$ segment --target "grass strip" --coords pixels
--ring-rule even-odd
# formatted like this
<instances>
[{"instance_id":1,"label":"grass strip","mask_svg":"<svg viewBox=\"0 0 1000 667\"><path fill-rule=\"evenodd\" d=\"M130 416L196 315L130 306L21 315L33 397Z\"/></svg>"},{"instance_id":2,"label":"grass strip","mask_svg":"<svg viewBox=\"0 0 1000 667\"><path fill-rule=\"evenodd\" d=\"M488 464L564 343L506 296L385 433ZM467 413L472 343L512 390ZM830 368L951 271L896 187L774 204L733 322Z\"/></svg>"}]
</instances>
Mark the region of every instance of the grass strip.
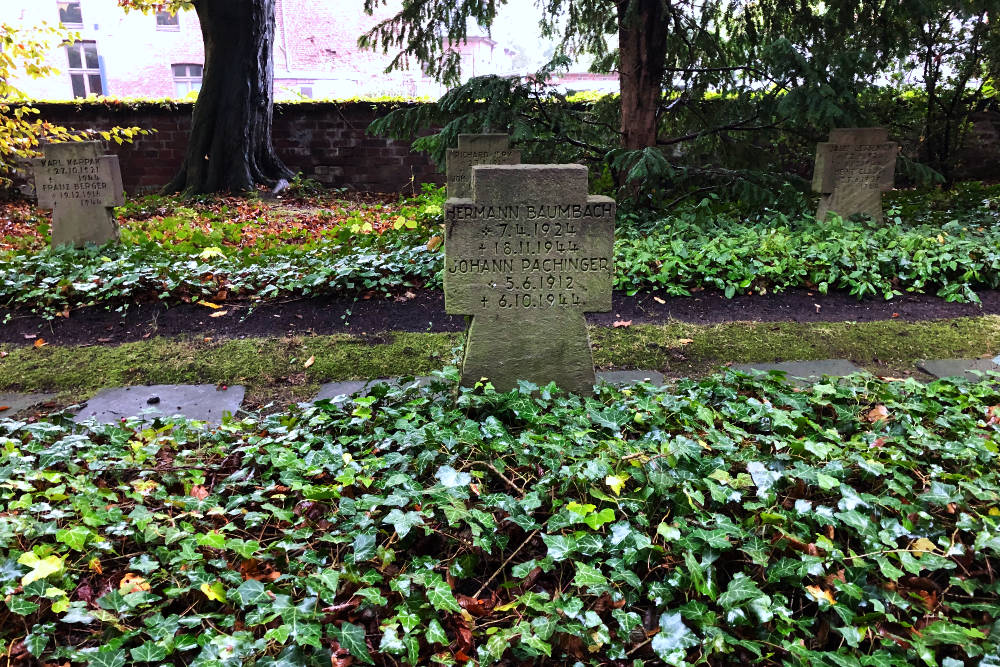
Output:
<instances>
[{"instance_id":1,"label":"grass strip","mask_svg":"<svg viewBox=\"0 0 1000 667\"><path fill-rule=\"evenodd\" d=\"M129 385L184 383L246 384L251 405L267 400L300 400L312 394L321 382L427 373L456 361L455 349L462 341L458 334L399 332L364 338L346 335L285 337L213 341L196 338L158 338L115 346L2 346L7 356L0 360L0 391L60 391L67 400L84 400L101 388ZM898 374L913 370L919 359L975 357L1000 353L1000 316L985 316L914 323L897 321L817 323L731 323L707 326L682 323L643 325L614 329L593 326L590 331L596 364L601 368L635 368L659 370L673 377L704 375L723 364L835 358L846 358L878 374Z\"/></svg>"}]
</instances>

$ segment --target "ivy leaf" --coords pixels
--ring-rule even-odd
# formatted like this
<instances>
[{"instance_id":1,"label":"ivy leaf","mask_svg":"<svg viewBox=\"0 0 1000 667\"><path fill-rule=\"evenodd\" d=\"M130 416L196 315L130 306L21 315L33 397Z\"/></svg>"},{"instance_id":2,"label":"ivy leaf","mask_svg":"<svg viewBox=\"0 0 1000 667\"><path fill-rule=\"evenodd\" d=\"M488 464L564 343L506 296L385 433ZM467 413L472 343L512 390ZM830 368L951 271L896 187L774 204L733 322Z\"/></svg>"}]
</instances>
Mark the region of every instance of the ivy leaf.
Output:
<instances>
[{"instance_id":1,"label":"ivy leaf","mask_svg":"<svg viewBox=\"0 0 1000 667\"><path fill-rule=\"evenodd\" d=\"M47 577L62 571L64 566L64 560L57 556L51 555L41 559L32 552L26 552L19 558L17 562L32 569L22 577L21 582L22 586L27 586L33 582Z\"/></svg>"},{"instance_id":2,"label":"ivy leaf","mask_svg":"<svg viewBox=\"0 0 1000 667\"><path fill-rule=\"evenodd\" d=\"M686 649L698 645L698 639L690 629L684 624L680 612L662 614L660 618L660 632L655 635L650 646L659 658L670 665L677 665L682 664L686 655Z\"/></svg>"},{"instance_id":3,"label":"ivy leaf","mask_svg":"<svg viewBox=\"0 0 1000 667\"><path fill-rule=\"evenodd\" d=\"M376 537L374 533L359 533L355 538L353 542L353 559L355 564L366 561L372 557L375 553Z\"/></svg>"},{"instance_id":4,"label":"ivy leaf","mask_svg":"<svg viewBox=\"0 0 1000 667\"><path fill-rule=\"evenodd\" d=\"M416 511L403 512L397 508L393 508L388 514L383 521L384 524L391 524L400 538L404 538L410 531L415 526L423 525L424 521L423 517Z\"/></svg>"},{"instance_id":5,"label":"ivy leaf","mask_svg":"<svg viewBox=\"0 0 1000 667\"><path fill-rule=\"evenodd\" d=\"M627 475L616 476L614 475L610 475L605 477L605 484L613 491L616 496L619 496L628 478Z\"/></svg>"},{"instance_id":6,"label":"ivy leaf","mask_svg":"<svg viewBox=\"0 0 1000 667\"><path fill-rule=\"evenodd\" d=\"M125 649L103 649L88 660L88 667L122 667L126 664Z\"/></svg>"},{"instance_id":7,"label":"ivy leaf","mask_svg":"<svg viewBox=\"0 0 1000 667\"><path fill-rule=\"evenodd\" d=\"M236 598L243 607L269 600L264 584L260 580L248 579L241 584L235 591Z\"/></svg>"},{"instance_id":8,"label":"ivy leaf","mask_svg":"<svg viewBox=\"0 0 1000 667\"><path fill-rule=\"evenodd\" d=\"M76 525L70 528L57 530L56 539L60 542L64 543L72 549L78 551L83 551L83 548L87 541L94 533L84 525Z\"/></svg>"},{"instance_id":9,"label":"ivy leaf","mask_svg":"<svg viewBox=\"0 0 1000 667\"><path fill-rule=\"evenodd\" d=\"M449 465L444 465L437 470L434 476L441 484L447 488L454 488L466 486L470 484L472 479L470 474L465 472L459 472Z\"/></svg>"},{"instance_id":10,"label":"ivy leaf","mask_svg":"<svg viewBox=\"0 0 1000 667\"><path fill-rule=\"evenodd\" d=\"M450 587L439 575L432 573L432 576L428 574L427 597L432 606L439 611L451 611L457 613L461 613L461 608L456 600Z\"/></svg>"},{"instance_id":11,"label":"ivy leaf","mask_svg":"<svg viewBox=\"0 0 1000 667\"><path fill-rule=\"evenodd\" d=\"M29 634L25 637L24 642L26 648L34 657L40 657L46 646L50 642L52 632L55 628L55 624L48 623L34 626Z\"/></svg>"},{"instance_id":12,"label":"ivy leaf","mask_svg":"<svg viewBox=\"0 0 1000 667\"><path fill-rule=\"evenodd\" d=\"M361 627L345 621L335 633L335 637L340 645L349 651L352 656L366 664L374 664L365 640L365 630Z\"/></svg>"},{"instance_id":13,"label":"ivy leaf","mask_svg":"<svg viewBox=\"0 0 1000 667\"><path fill-rule=\"evenodd\" d=\"M558 561L563 560L576 550L576 540L571 536L542 534L542 540L546 545L548 550L548 554L553 560Z\"/></svg>"},{"instance_id":14,"label":"ivy leaf","mask_svg":"<svg viewBox=\"0 0 1000 667\"><path fill-rule=\"evenodd\" d=\"M763 593L754 581L741 572L736 574L730 583L726 591L719 597L718 602L720 606L727 610L737 606L746 601L755 598L763 596Z\"/></svg>"},{"instance_id":15,"label":"ivy leaf","mask_svg":"<svg viewBox=\"0 0 1000 667\"><path fill-rule=\"evenodd\" d=\"M597 530L600 526L615 520L615 514L613 510L609 508L605 508L599 512L589 514L584 518L584 522L593 529Z\"/></svg>"},{"instance_id":16,"label":"ivy leaf","mask_svg":"<svg viewBox=\"0 0 1000 667\"><path fill-rule=\"evenodd\" d=\"M607 579L603 576L599 570L585 563L576 563L576 573L574 579L574 584L582 588L587 587L597 588L607 586Z\"/></svg>"},{"instance_id":17,"label":"ivy leaf","mask_svg":"<svg viewBox=\"0 0 1000 667\"><path fill-rule=\"evenodd\" d=\"M167 653L166 649L154 642L150 641L146 641L141 645L131 649L130 654L133 661L140 662L158 662L163 660L167 657Z\"/></svg>"},{"instance_id":18,"label":"ivy leaf","mask_svg":"<svg viewBox=\"0 0 1000 667\"><path fill-rule=\"evenodd\" d=\"M39 609L39 605L32 601L21 595L13 596L5 602L11 611L19 615L26 616L33 613Z\"/></svg>"},{"instance_id":19,"label":"ivy leaf","mask_svg":"<svg viewBox=\"0 0 1000 667\"><path fill-rule=\"evenodd\" d=\"M428 623L426 634L427 643L435 643L446 646L450 643L445 632L440 622L435 618Z\"/></svg>"},{"instance_id":20,"label":"ivy leaf","mask_svg":"<svg viewBox=\"0 0 1000 667\"><path fill-rule=\"evenodd\" d=\"M201 584L200 589L203 594L210 600L222 602L226 602L226 591L222 582L217 580L217 581L210 583L206 582Z\"/></svg>"}]
</instances>

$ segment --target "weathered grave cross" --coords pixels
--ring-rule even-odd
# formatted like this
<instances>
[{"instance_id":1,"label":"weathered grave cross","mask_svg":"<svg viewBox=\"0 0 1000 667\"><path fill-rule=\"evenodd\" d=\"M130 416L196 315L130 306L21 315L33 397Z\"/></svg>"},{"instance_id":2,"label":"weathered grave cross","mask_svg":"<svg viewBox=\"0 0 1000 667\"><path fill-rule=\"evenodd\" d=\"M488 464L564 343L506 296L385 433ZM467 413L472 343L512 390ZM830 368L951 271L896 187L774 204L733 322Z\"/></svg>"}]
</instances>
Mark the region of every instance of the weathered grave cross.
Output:
<instances>
[{"instance_id":1,"label":"weathered grave cross","mask_svg":"<svg viewBox=\"0 0 1000 667\"><path fill-rule=\"evenodd\" d=\"M89 242L101 244L118 239L118 226L111 208L124 203L122 180L116 155L99 155L100 142L66 142L43 145L43 157L33 160L35 186L39 207L53 209L51 232L52 246L65 245L81 246Z\"/></svg>"},{"instance_id":2,"label":"weathered grave cross","mask_svg":"<svg viewBox=\"0 0 1000 667\"><path fill-rule=\"evenodd\" d=\"M447 313L471 315L462 370L462 384L469 386L485 377L501 392L516 388L518 380L527 380L541 386L553 381L566 390L582 394L592 394L595 376L584 313L611 310L615 201L608 197L587 195L588 171L583 165L474 166L472 170L472 199L452 198L446 204L445 274L444 287Z\"/></svg>"},{"instance_id":3,"label":"weathered grave cross","mask_svg":"<svg viewBox=\"0 0 1000 667\"><path fill-rule=\"evenodd\" d=\"M844 218L857 213L869 215L880 223L883 219L881 192L893 189L894 175L898 144L888 141L888 130L884 128L838 128L831 130L829 142L818 143L813 181L813 190L822 194L817 214L819 220L825 220L828 211L834 211Z\"/></svg>"},{"instance_id":4,"label":"weathered grave cross","mask_svg":"<svg viewBox=\"0 0 1000 667\"><path fill-rule=\"evenodd\" d=\"M510 165L519 164L521 160L520 150L509 149L509 137L505 134L460 134L458 138L458 148L448 150L446 156L447 194L448 198L466 198L471 196L471 172L473 165Z\"/></svg>"}]
</instances>

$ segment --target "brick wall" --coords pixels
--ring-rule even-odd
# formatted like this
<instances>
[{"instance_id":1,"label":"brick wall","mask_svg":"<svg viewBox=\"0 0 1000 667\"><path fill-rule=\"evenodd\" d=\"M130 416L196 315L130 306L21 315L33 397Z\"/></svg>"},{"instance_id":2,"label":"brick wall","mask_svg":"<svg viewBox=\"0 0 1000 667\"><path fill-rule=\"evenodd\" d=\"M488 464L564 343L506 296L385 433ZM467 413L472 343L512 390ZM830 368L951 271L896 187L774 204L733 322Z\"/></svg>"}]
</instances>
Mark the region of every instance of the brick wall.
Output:
<instances>
[{"instance_id":1,"label":"brick wall","mask_svg":"<svg viewBox=\"0 0 1000 667\"><path fill-rule=\"evenodd\" d=\"M275 147L279 155L292 170L331 186L378 192L410 192L411 177L416 185L426 182L443 182L443 178L425 155L411 152L409 144L366 134L366 128L374 119L390 110L391 106L368 103L330 103L318 102L275 106L273 133ZM125 189L130 194L153 191L163 186L174 176L184 156L190 127L191 104L176 104L166 108L153 104L128 108L92 103L86 105L64 104L36 104L45 120L79 129L90 128L101 130L116 126L134 126L158 130L154 134L137 138L133 144L120 146L110 142L109 151L119 156Z\"/></svg>"}]
</instances>

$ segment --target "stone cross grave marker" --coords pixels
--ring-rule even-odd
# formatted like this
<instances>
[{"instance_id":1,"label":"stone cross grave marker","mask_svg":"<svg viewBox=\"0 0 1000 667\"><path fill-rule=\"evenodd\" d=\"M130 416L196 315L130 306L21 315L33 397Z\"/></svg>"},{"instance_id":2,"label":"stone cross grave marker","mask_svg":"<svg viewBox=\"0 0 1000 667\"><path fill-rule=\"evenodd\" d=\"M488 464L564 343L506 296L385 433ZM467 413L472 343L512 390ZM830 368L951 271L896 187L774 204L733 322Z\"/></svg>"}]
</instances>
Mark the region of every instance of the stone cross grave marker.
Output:
<instances>
[{"instance_id":1,"label":"stone cross grave marker","mask_svg":"<svg viewBox=\"0 0 1000 667\"><path fill-rule=\"evenodd\" d=\"M89 242L101 244L118 239L119 229L111 207L124 204L123 188L117 155L100 155L101 144L95 141L81 142L49 143L43 146L43 157L33 160L35 186L39 207L52 209L51 239L53 247L60 245L82 246Z\"/></svg>"},{"instance_id":2,"label":"stone cross grave marker","mask_svg":"<svg viewBox=\"0 0 1000 667\"><path fill-rule=\"evenodd\" d=\"M466 198L471 196L471 172L473 165L512 165L519 164L521 160L520 151L509 148L509 137L505 134L460 134L458 138L458 148L448 150L446 156L447 190L447 198Z\"/></svg>"},{"instance_id":3,"label":"stone cross grave marker","mask_svg":"<svg viewBox=\"0 0 1000 667\"><path fill-rule=\"evenodd\" d=\"M445 278L444 283L446 312L471 316L462 370L462 384L469 387L486 376L500 392L516 388L518 380L526 380L542 386L554 380L562 389L581 394L591 394L596 380L584 313L611 310L615 200L602 196L588 196L588 169L582 165L475 166L472 170L472 198L450 198L446 204Z\"/></svg>"},{"instance_id":4,"label":"stone cross grave marker","mask_svg":"<svg viewBox=\"0 0 1000 667\"><path fill-rule=\"evenodd\" d=\"M880 223L883 219L881 192L893 189L898 144L889 141L887 128L838 128L830 131L829 142L818 143L812 188L822 194L817 213L818 220L825 220L827 213L832 210L845 218L856 213L867 214Z\"/></svg>"}]
</instances>

